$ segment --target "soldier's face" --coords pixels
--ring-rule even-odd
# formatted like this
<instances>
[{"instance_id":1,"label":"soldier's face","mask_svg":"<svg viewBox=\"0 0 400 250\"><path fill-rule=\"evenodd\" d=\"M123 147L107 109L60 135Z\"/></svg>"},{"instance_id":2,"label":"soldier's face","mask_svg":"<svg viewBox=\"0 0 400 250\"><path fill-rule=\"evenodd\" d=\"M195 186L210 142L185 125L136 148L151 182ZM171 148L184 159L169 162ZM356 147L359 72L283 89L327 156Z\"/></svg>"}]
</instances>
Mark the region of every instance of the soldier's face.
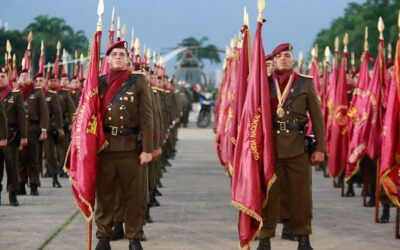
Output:
<instances>
[{"instance_id":1,"label":"soldier's face","mask_svg":"<svg viewBox=\"0 0 400 250\"><path fill-rule=\"evenodd\" d=\"M292 52L288 51L285 51L281 52L274 57L275 67L276 70L280 72L283 72L288 71L293 69L294 61L293 57L292 56Z\"/></svg>"},{"instance_id":2,"label":"soldier's face","mask_svg":"<svg viewBox=\"0 0 400 250\"><path fill-rule=\"evenodd\" d=\"M25 86L31 83L30 75L26 72L22 73L21 73L19 77L19 83L22 85L20 86Z\"/></svg>"},{"instance_id":3,"label":"soldier's face","mask_svg":"<svg viewBox=\"0 0 400 250\"><path fill-rule=\"evenodd\" d=\"M5 88L8 84L8 78L7 73L0 73L0 89L1 89Z\"/></svg>"},{"instance_id":4,"label":"soldier's face","mask_svg":"<svg viewBox=\"0 0 400 250\"><path fill-rule=\"evenodd\" d=\"M107 60L110 66L110 69L115 70L126 70L129 60L126 50L122 48L114 48L111 52L107 58Z\"/></svg>"},{"instance_id":5,"label":"soldier's face","mask_svg":"<svg viewBox=\"0 0 400 250\"><path fill-rule=\"evenodd\" d=\"M80 83L79 82L77 79L73 79L71 82L71 86L74 90L75 89L79 88Z\"/></svg>"},{"instance_id":6,"label":"soldier's face","mask_svg":"<svg viewBox=\"0 0 400 250\"><path fill-rule=\"evenodd\" d=\"M38 77L35 79L34 86L37 87L43 87L41 88L45 87L44 84L45 86L45 82L43 77Z\"/></svg>"},{"instance_id":7,"label":"soldier's face","mask_svg":"<svg viewBox=\"0 0 400 250\"><path fill-rule=\"evenodd\" d=\"M274 64L273 60L268 60L267 62L266 60L267 75L270 76L271 76L272 73L274 69Z\"/></svg>"},{"instance_id":8,"label":"soldier's face","mask_svg":"<svg viewBox=\"0 0 400 250\"><path fill-rule=\"evenodd\" d=\"M60 80L60 86L63 87L67 87L69 83L69 81L67 77L62 77Z\"/></svg>"},{"instance_id":9,"label":"soldier's face","mask_svg":"<svg viewBox=\"0 0 400 250\"><path fill-rule=\"evenodd\" d=\"M53 79L49 80L48 84L50 89L57 89L59 85L59 83L58 79Z\"/></svg>"}]
</instances>

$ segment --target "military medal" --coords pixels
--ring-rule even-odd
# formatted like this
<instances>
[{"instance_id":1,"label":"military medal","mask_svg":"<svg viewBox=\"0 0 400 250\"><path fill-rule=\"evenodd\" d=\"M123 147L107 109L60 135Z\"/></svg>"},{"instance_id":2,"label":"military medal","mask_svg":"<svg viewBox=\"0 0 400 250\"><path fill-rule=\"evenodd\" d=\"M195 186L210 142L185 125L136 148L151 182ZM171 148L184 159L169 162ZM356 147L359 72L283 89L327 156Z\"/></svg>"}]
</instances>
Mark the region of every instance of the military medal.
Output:
<instances>
[{"instance_id":1,"label":"military medal","mask_svg":"<svg viewBox=\"0 0 400 250\"><path fill-rule=\"evenodd\" d=\"M274 81L276 93L278 99L278 103L276 113L278 117L278 118L282 119L285 117L285 113L286 113L283 107L287 100L289 95L290 90L292 87L294 80L294 73L293 71L284 90L282 94L280 88L280 87L275 75L274 76Z\"/></svg>"}]
</instances>

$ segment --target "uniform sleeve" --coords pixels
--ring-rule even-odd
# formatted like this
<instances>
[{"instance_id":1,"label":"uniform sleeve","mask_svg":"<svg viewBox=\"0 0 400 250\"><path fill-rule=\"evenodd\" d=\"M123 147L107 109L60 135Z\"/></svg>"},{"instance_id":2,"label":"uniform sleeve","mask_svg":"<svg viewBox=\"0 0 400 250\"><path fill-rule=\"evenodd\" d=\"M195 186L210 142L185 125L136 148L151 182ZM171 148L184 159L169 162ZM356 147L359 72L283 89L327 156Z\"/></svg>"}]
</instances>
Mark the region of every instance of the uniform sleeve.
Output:
<instances>
[{"instance_id":1,"label":"uniform sleeve","mask_svg":"<svg viewBox=\"0 0 400 250\"><path fill-rule=\"evenodd\" d=\"M308 93L307 104L307 108L309 112L312 123L312 126L313 130L316 140L317 144L316 147L316 151L323 152L325 151L325 127L323 117L320 106L320 102L313 83L310 80L310 90Z\"/></svg>"},{"instance_id":2,"label":"uniform sleeve","mask_svg":"<svg viewBox=\"0 0 400 250\"><path fill-rule=\"evenodd\" d=\"M60 100L58 96L58 95L54 98L52 98L51 104L54 112L55 118L55 125L57 130L63 129L63 123L62 110Z\"/></svg>"},{"instance_id":3,"label":"uniform sleeve","mask_svg":"<svg viewBox=\"0 0 400 250\"><path fill-rule=\"evenodd\" d=\"M137 89L138 87L139 101L139 122L140 130L142 134L143 142L143 152L151 153L153 150L153 131L154 133L152 102L151 103L150 89L149 85L144 77L140 76L136 81Z\"/></svg>"},{"instance_id":4,"label":"uniform sleeve","mask_svg":"<svg viewBox=\"0 0 400 250\"><path fill-rule=\"evenodd\" d=\"M7 125L7 117L5 111L4 106L1 100L0 102L0 140L4 140L7 139L7 134L8 130Z\"/></svg>"},{"instance_id":5,"label":"uniform sleeve","mask_svg":"<svg viewBox=\"0 0 400 250\"><path fill-rule=\"evenodd\" d=\"M159 145L162 146L163 146L163 142L165 138L166 130L166 126L164 114L164 107L162 101L162 97L163 93L159 92L161 93L156 93L158 94L156 99L159 110L158 109L159 114L160 126Z\"/></svg>"},{"instance_id":6,"label":"uniform sleeve","mask_svg":"<svg viewBox=\"0 0 400 250\"><path fill-rule=\"evenodd\" d=\"M158 114L158 107L156 101L156 93L150 90L151 91L153 110L153 117L154 133L153 144L154 149L157 149L159 146L159 142L160 126L160 122Z\"/></svg>"},{"instance_id":7,"label":"uniform sleeve","mask_svg":"<svg viewBox=\"0 0 400 250\"><path fill-rule=\"evenodd\" d=\"M27 127L26 110L25 112L23 97L21 92L17 92L15 96L16 97L15 100L16 109L17 115L16 113L18 127L19 127L21 138L27 138Z\"/></svg>"},{"instance_id":8,"label":"uniform sleeve","mask_svg":"<svg viewBox=\"0 0 400 250\"><path fill-rule=\"evenodd\" d=\"M40 128L43 129L48 129L49 119L49 114L47 104L43 93L42 90L40 90L38 95L38 99L40 122Z\"/></svg>"},{"instance_id":9,"label":"uniform sleeve","mask_svg":"<svg viewBox=\"0 0 400 250\"><path fill-rule=\"evenodd\" d=\"M76 110L75 104L74 103L72 99L70 94L68 93L66 93L65 103L67 108L68 116L65 118L67 118L66 122L69 124L73 123L72 122L72 117Z\"/></svg>"},{"instance_id":10,"label":"uniform sleeve","mask_svg":"<svg viewBox=\"0 0 400 250\"><path fill-rule=\"evenodd\" d=\"M181 101L179 91L176 91L175 94L176 105L177 113L177 117L179 118L181 117L183 113Z\"/></svg>"}]
</instances>

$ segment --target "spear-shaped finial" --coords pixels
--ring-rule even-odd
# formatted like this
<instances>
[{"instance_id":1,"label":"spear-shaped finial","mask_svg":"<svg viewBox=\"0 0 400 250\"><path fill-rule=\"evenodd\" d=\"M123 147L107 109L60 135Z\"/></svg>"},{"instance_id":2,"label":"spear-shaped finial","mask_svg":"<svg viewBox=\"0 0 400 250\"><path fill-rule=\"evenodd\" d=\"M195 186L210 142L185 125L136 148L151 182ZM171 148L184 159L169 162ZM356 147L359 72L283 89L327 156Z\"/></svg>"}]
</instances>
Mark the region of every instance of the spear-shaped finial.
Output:
<instances>
[{"instance_id":1,"label":"spear-shaped finial","mask_svg":"<svg viewBox=\"0 0 400 250\"><path fill-rule=\"evenodd\" d=\"M331 52L329 46L327 46L326 45L324 55L325 55L325 59L328 63L330 60Z\"/></svg>"},{"instance_id":2,"label":"spear-shaped finial","mask_svg":"<svg viewBox=\"0 0 400 250\"><path fill-rule=\"evenodd\" d=\"M383 35L384 27L384 23L382 17L379 17L378 24L378 30L380 34L379 39L383 40L384 39Z\"/></svg>"},{"instance_id":3,"label":"spear-shaped finial","mask_svg":"<svg viewBox=\"0 0 400 250\"><path fill-rule=\"evenodd\" d=\"M126 27L125 22L122 27L122 40L125 40L126 36Z\"/></svg>"},{"instance_id":4,"label":"spear-shaped finial","mask_svg":"<svg viewBox=\"0 0 400 250\"><path fill-rule=\"evenodd\" d=\"M6 45L6 50L8 53L8 58L11 58L11 51L12 49L11 44L9 40L7 40Z\"/></svg>"},{"instance_id":5,"label":"spear-shaped finial","mask_svg":"<svg viewBox=\"0 0 400 250\"><path fill-rule=\"evenodd\" d=\"M247 13L246 6L244 6L243 20L243 24L246 25L246 15Z\"/></svg>"},{"instance_id":6,"label":"spear-shaped finial","mask_svg":"<svg viewBox=\"0 0 400 250\"><path fill-rule=\"evenodd\" d=\"M84 63L84 56L82 52L80 55L80 64L83 65Z\"/></svg>"},{"instance_id":7,"label":"spear-shaped finial","mask_svg":"<svg viewBox=\"0 0 400 250\"><path fill-rule=\"evenodd\" d=\"M74 59L77 60L78 60L78 52L79 51L75 50L74 55Z\"/></svg>"},{"instance_id":8,"label":"spear-shaped finial","mask_svg":"<svg viewBox=\"0 0 400 250\"><path fill-rule=\"evenodd\" d=\"M364 41L364 51L368 51L369 50L368 39L368 26L365 26L365 30Z\"/></svg>"},{"instance_id":9,"label":"spear-shaped finial","mask_svg":"<svg viewBox=\"0 0 400 250\"><path fill-rule=\"evenodd\" d=\"M317 56L316 50L314 46L311 50L311 55L313 59Z\"/></svg>"},{"instance_id":10,"label":"spear-shaped finial","mask_svg":"<svg viewBox=\"0 0 400 250\"><path fill-rule=\"evenodd\" d=\"M113 31L114 31L115 16L115 7L113 7L112 11L111 26L110 30Z\"/></svg>"},{"instance_id":11,"label":"spear-shaped finial","mask_svg":"<svg viewBox=\"0 0 400 250\"><path fill-rule=\"evenodd\" d=\"M135 43L135 55L140 55L140 42L139 38L136 38Z\"/></svg>"},{"instance_id":12,"label":"spear-shaped finial","mask_svg":"<svg viewBox=\"0 0 400 250\"><path fill-rule=\"evenodd\" d=\"M151 51L150 48L148 48L146 54L147 62L149 65L150 61L151 55Z\"/></svg>"},{"instance_id":13,"label":"spear-shaped finial","mask_svg":"<svg viewBox=\"0 0 400 250\"><path fill-rule=\"evenodd\" d=\"M117 20L117 38L120 38L121 36L121 31L120 22L120 18L118 15Z\"/></svg>"},{"instance_id":14,"label":"spear-shaped finial","mask_svg":"<svg viewBox=\"0 0 400 250\"><path fill-rule=\"evenodd\" d=\"M334 41L335 48L335 52L339 52L339 45L340 41L339 43L339 37L335 37L335 43Z\"/></svg>"},{"instance_id":15,"label":"spear-shaped finial","mask_svg":"<svg viewBox=\"0 0 400 250\"><path fill-rule=\"evenodd\" d=\"M351 53L351 65L354 66L355 64L355 54L353 50Z\"/></svg>"},{"instance_id":16,"label":"spear-shaped finial","mask_svg":"<svg viewBox=\"0 0 400 250\"><path fill-rule=\"evenodd\" d=\"M24 68L25 64L25 56L24 56L21 62L21 67Z\"/></svg>"},{"instance_id":17,"label":"spear-shaped finial","mask_svg":"<svg viewBox=\"0 0 400 250\"><path fill-rule=\"evenodd\" d=\"M131 48L134 48L134 29L132 26L131 33L131 40L130 45L131 43Z\"/></svg>"},{"instance_id":18,"label":"spear-shaped finial","mask_svg":"<svg viewBox=\"0 0 400 250\"><path fill-rule=\"evenodd\" d=\"M392 59L392 47L391 43L388 43L387 48L387 55L388 59Z\"/></svg>"},{"instance_id":19,"label":"spear-shaped finial","mask_svg":"<svg viewBox=\"0 0 400 250\"><path fill-rule=\"evenodd\" d=\"M399 33L400 31L400 11L399 9L398 18L398 23Z\"/></svg>"},{"instance_id":20,"label":"spear-shaped finial","mask_svg":"<svg viewBox=\"0 0 400 250\"><path fill-rule=\"evenodd\" d=\"M258 6L257 4L258 12L258 22L262 22L261 23L263 22L263 17L262 15L265 8L265 0L258 0Z\"/></svg>"},{"instance_id":21,"label":"spear-shaped finial","mask_svg":"<svg viewBox=\"0 0 400 250\"><path fill-rule=\"evenodd\" d=\"M104 11L104 0L99 0L97 11L98 17L97 27L97 31L101 31L102 29L102 18Z\"/></svg>"},{"instance_id":22,"label":"spear-shaped finial","mask_svg":"<svg viewBox=\"0 0 400 250\"><path fill-rule=\"evenodd\" d=\"M33 37L32 31L30 31L28 35L28 45L27 49L30 50L31 48L31 44Z\"/></svg>"},{"instance_id":23,"label":"spear-shaped finial","mask_svg":"<svg viewBox=\"0 0 400 250\"><path fill-rule=\"evenodd\" d=\"M300 51L298 57L298 68L302 68L301 67L303 63L303 55L302 51Z\"/></svg>"},{"instance_id":24,"label":"spear-shaped finial","mask_svg":"<svg viewBox=\"0 0 400 250\"><path fill-rule=\"evenodd\" d=\"M143 56L147 55L146 54L146 50L147 52L146 47L146 46L147 45L143 44Z\"/></svg>"},{"instance_id":25,"label":"spear-shaped finial","mask_svg":"<svg viewBox=\"0 0 400 250\"><path fill-rule=\"evenodd\" d=\"M344 47L343 51L344 53L348 53L348 41L349 43L348 33L345 33L343 40Z\"/></svg>"},{"instance_id":26,"label":"spear-shaped finial","mask_svg":"<svg viewBox=\"0 0 400 250\"><path fill-rule=\"evenodd\" d=\"M61 44L60 40L59 40L56 47L57 49L57 56L61 55L60 54Z\"/></svg>"},{"instance_id":27,"label":"spear-shaped finial","mask_svg":"<svg viewBox=\"0 0 400 250\"><path fill-rule=\"evenodd\" d=\"M153 64L157 64L157 60L156 56L157 56L155 51L153 51Z\"/></svg>"},{"instance_id":28,"label":"spear-shaped finial","mask_svg":"<svg viewBox=\"0 0 400 250\"><path fill-rule=\"evenodd\" d=\"M47 73L48 75L51 71L51 66L50 62L48 62L47 69Z\"/></svg>"}]
</instances>

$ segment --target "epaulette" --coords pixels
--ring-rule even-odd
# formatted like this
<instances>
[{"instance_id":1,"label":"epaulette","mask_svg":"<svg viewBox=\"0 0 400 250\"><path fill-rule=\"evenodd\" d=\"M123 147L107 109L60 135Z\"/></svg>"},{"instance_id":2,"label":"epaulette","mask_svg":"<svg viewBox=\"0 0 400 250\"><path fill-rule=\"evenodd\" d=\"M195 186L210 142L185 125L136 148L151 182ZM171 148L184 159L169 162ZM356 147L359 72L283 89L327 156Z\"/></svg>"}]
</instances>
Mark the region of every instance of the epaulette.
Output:
<instances>
[{"instance_id":1,"label":"epaulette","mask_svg":"<svg viewBox=\"0 0 400 250\"><path fill-rule=\"evenodd\" d=\"M42 89L42 87L36 86L38 87L34 87L34 89Z\"/></svg>"},{"instance_id":2,"label":"epaulette","mask_svg":"<svg viewBox=\"0 0 400 250\"><path fill-rule=\"evenodd\" d=\"M179 90L176 90L173 92L178 93L179 93Z\"/></svg>"},{"instance_id":3,"label":"epaulette","mask_svg":"<svg viewBox=\"0 0 400 250\"><path fill-rule=\"evenodd\" d=\"M305 75L305 74L298 73L298 75L306 78L313 79L313 76L309 75Z\"/></svg>"},{"instance_id":4,"label":"epaulette","mask_svg":"<svg viewBox=\"0 0 400 250\"><path fill-rule=\"evenodd\" d=\"M57 94L57 92L53 90L48 90L48 92Z\"/></svg>"},{"instance_id":5,"label":"epaulette","mask_svg":"<svg viewBox=\"0 0 400 250\"><path fill-rule=\"evenodd\" d=\"M132 74L137 74L144 75L146 74L142 71L132 71Z\"/></svg>"},{"instance_id":6,"label":"epaulette","mask_svg":"<svg viewBox=\"0 0 400 250\"><path fill-rule=\"evenodd\" d=\"M17 88L15 88L11 91L15 93L17 93L21 91Z\"/></svg>"}]
</instances>

